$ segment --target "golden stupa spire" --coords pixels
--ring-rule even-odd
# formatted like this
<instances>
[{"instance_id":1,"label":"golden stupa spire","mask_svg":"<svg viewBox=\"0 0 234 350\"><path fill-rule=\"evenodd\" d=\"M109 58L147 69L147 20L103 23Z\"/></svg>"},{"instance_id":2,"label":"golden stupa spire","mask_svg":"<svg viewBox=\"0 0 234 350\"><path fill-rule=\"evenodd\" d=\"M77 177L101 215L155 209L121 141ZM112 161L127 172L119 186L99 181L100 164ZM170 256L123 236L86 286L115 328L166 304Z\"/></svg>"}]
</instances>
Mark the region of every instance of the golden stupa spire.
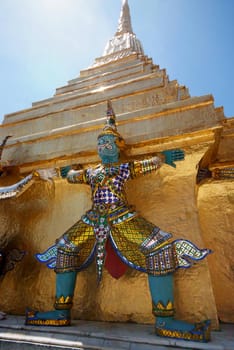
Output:
<instances>
[{"instance_id":1,"label":"golden stupa spire","mask_svg":"<svg viewBox=\"0 0 234 350\"><path fill-rule=\"evenodd\" d=\"M104 50L103 55L96 60L94 66L101 65L108 62L115 61L119 59L130 55L136 53L144 56L144 52L140 41L136 37L132 29L130 10L128 4L128 0L122 0L122 4L118 23L118 27L116 32L113 38L109 40Z\"/></svg>"}]
</instances>

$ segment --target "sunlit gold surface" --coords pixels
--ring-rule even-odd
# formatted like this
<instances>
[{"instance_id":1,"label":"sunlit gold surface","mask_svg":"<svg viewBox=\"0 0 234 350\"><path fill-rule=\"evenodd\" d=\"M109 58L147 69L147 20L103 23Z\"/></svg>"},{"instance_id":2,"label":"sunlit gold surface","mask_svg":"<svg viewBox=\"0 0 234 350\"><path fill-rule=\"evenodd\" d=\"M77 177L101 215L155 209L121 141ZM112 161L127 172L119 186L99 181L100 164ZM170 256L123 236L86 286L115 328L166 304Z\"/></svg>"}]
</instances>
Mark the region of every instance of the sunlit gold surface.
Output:
<instances>
[{"instance_id":1,"label":"sunlit gold surface","mask_svg":"<svg viewBox=\"0 0 234 350\"><path fill-rule=\"evenodd\" d=\"M213 161L219 165L233 165L233 129L234 119L226 120L221 107L215 108L212 96L190 97L188 89L174 80L170 81L165 70L154 64L149 57L126 51L114 57L96 59L94 65L82 71L79 76L58 89L53 97L33 103L32 107L6 116L0 128L0 139L9 134L13 135L3 152L3 161L7 160L18 169L18 173L24 174L44 167L57 167L80 163L86 166L97 163L96 140L105 123L106 101L111 99L117 118L118 130L130 146L126 150L124 158L140 157L156 152L179 147L185 150L185 160L177 163L177 168L163 166L158 172L132 181L127 187L129 203L134 204L143 216L166 231L172 232L175 238L183 238L191 240L200 247L211 248L214 253L191 269L177 271L175 275L175 301L176 317L192 322L210 318L213 328L218 328L218 318L226 322L233 322L234 308L233 298L234 280L232 272L233 262L233 181L223 181L215 182L211 179L198 187L196 183L197 165L209 148L217 141L218 149ZM1 281L0 309L9 313L24 314L26 306L39 310L48 310L52 308L55 294L55 273L36 262L34 253L43 251L80 218L91 206L90 189L84 185L71 185L60 179L53 182L38 181L18 198L0 202L0 218L1 222L0 243L1 249L10 244L28 252L22 262ZM91 265L88 269L79 274L73 302L72 317L81 319L149 323L154 323L147 276L139 272L128 270L126 274L117 281L104 271L103 280L98 288L96 284L95 266ZM9 185L19 180L19 175L12 174L0 179L0 186ZM213 166L210 158L207 164Z\"/></svg>"}]
</instances>

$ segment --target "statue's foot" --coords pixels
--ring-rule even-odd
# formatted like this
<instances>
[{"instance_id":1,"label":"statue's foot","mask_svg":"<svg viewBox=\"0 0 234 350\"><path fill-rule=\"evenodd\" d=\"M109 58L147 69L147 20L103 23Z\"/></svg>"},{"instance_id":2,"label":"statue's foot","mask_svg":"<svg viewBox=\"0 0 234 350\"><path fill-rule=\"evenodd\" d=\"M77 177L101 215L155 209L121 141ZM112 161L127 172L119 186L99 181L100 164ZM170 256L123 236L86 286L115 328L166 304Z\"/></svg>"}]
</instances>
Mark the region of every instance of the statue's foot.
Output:
<instances>
[{"instance_id":1,"label":"statue's foot","mask_svg":"<svg viewBox=\"0 0 234 350\"><path fill-rule=\"evenodd\" d=\"M45 312L41 312L30 310L26 310L26 317L25 324L28 325L49 326L69 326L71 323L70 310L56 310Z\"/></svg>"},{"instance_id":2,"label":"statue's foot","mask_svg":"<svg viewBox=\"0 0 234 350\"><path fill-rule=\"evenodd\" d=\"M155 331L158 336L165 337L202 342L208 342L210 339L210 333L211 329L209 319L199 323L192 324L182 321L176 320L172 318L165 317L163 318L159 318L156 323Z\"/></svg>"}]
</instances>

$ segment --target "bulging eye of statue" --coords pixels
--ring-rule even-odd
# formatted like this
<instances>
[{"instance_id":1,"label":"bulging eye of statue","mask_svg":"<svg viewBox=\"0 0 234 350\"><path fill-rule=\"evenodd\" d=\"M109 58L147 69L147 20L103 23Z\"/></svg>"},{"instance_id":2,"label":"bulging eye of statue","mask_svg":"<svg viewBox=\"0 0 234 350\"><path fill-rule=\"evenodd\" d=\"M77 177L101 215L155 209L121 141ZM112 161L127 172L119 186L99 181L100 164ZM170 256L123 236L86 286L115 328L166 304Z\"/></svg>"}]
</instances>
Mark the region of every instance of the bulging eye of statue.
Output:
<instances>
[{"instance_id":1,"label":"bulging eye of statue","mask_svg":"<svg viewBox=\"0 0 234 350\"><path fill-rule=\"evenodd\" d=\"M98 146L103 145L105 142L103 138L99 138L101 139L98 139Z\"/></svg>"}]
</instances>

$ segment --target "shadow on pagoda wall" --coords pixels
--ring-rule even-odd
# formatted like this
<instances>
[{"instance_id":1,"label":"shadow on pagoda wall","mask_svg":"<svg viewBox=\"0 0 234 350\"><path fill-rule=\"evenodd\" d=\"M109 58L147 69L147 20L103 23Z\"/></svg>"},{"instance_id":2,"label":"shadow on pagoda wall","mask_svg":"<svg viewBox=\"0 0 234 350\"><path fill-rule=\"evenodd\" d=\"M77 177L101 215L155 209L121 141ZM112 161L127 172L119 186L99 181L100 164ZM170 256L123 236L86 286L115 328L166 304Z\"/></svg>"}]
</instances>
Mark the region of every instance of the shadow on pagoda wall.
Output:
<instances>
[{"instance_id":1,"label":"shadow on pagoda wall","mask_svg":"<svg viewBox=\"0 0 234 350\"><path fill-rule=\"evenodd\" d=\"M217 308L219 317L221 321L234 323L234 309L232 304L234 283L234 258L233 254L234 248L234 233L233 229L234 225L234 118L224 120L222 132L216 143L206 152L202 160L202 167L209 170L209 174L206 173L205 177L198 186L197 205L199 213L200 223L205 245L212 249L214 253L209 257L209 264Z\"/></svg>"}]
</instances>

